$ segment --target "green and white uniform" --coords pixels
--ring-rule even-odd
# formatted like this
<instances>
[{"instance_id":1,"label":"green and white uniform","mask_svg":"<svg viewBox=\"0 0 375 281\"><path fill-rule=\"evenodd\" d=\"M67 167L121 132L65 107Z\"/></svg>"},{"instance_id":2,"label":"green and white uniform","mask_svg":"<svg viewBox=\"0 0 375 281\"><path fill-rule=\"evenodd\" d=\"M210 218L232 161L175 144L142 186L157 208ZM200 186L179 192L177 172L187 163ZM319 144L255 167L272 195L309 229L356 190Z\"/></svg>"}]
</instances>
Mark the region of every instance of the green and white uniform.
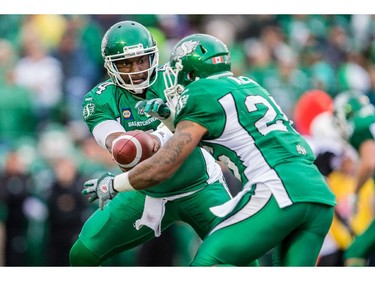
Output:
<instances>
[{"instance_id":1,"label":"green and white uniform","mask_svg":"<svg viewBox=\"0 0 375 281\"><path fill-rule=\"evenodd\" d=\"M105 206L104 210L97 210L87 221L83 227L78 240L72 248L70 255L71 265L98 265L115 254L135 247L152 238L178 220L189 224L202 240L219 223L220 219L211 213L209 208L228 201L231 197L220 168L212 156L203 149L197 148L176 173L166 181L147 190L120 193ZM115 86L110 80L97 85L85 96L83 104L83 118L99 143L104 146L103 136L108 135L112 132L137 130L152 131L156 130L160 122L157 118L145 116L143 112L138 112L134 106L141 99L122 88ZM153 98L158 97L158 93L163 93L164 85L161 74L158 79L147 91L146 98ZM116 120L121 126L115 125ZM158 212L165 215L157 215Z\"/></svg>"},{"instance_id":2,"label":"green and white uniform","mask_svg":"<svg viewBox=\"0 0 375 281\"><path fill-rule=\"evenodd\" d=\"M221 77L201 79L189 84L181 95L176 109L175 124L184 120L189 120L200 124L209 130L201 142L212 154L215 158L223 161L238 179L242 181L243 189L237 196L225 204L211 209L214 213L225 218L211 233L201 246L192 265L203 266L221 264L246 265L251 261L262 256L277 245L280 250L276 250L280 265L314 265L325 236L332 222L335 197L328 187L323 177L313 163L315 157L307 142L294 130L290 122L266 90L247 77L222 76Z\"/></svg>"},{"instance_id":3,"label":"green and white uniform","mask_svg":"<svg viewBox=\"0 0 375 281\"><path fill-rule=\"evenodd\" d=\"M344 259L353 258L367 259L375 250L375 220L373 220L364 232L355 239L345 252ZM360 147L365 141L370 140L375 140L375 115L372 114L367 116L357 116L353 118L353 122L350 124L352 127L352 132L349 137L349 142L358 152ZM373 175L373 179L375 180L375 175Z\"/></svg>"},{"instance_id":4,"label":"green and white uniform","mask_svg":"<svg viewBox=\"0 0 375 281\"><path fill-rule=\"evenodd\" d=\"M370 114L372 115L364 116L355 116L351 125L352 127L352 132L349 137L349 142L358 152L360 147L365 141L370 140L375 140L375 114Z\"/></svg>"}]
</instances>

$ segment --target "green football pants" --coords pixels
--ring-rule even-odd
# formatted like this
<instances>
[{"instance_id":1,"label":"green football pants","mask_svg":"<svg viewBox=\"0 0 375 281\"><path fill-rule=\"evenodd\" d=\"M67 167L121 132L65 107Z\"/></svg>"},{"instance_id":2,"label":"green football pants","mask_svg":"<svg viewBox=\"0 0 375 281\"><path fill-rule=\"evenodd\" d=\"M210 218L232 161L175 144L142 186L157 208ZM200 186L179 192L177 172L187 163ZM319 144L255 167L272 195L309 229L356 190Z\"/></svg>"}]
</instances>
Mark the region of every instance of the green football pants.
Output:
<instances>
[{"instance_id":1,"label":"green football pants","mask_svg":"<svg viewBox=\"0 0 375 281\"><path fill-rule=\"evenodd\" d=\"M70 251L70 264L73 266L82 266L99 265L109 258L120 252L133 248L153 238L154 236L154 231L146 226L136 231L134 225L135 221L141 218L144 206L145 195L139 192L124 192L119 194L105 206L104 210L98 210L87 220L82 229L78 239ZM184 222L190 225L202 240L221 220L209 211L210 207L222 204L231 198L229 192L221 183L214 183L191 195L172 201L166 203L165 208L165 214L162 221L161 228L165 229L175 222L180 221Z\"/></svg>"},{"instance_id":2,"label":"green football pants","mask_svg":"<svg viewBox=\"0 0 375 281\"><path fill-rule=\"evenodd\" d=\"M370 255L371 253L375 251L375 221L374 219L371 223L363 233L355 238L351 245L346 250L344 254L344 259L355 258L363 259L367 259Z\"/></svg>"},{"instance_id":3,"label":"green football pants","mask_svg":"<svg viewBox=\"0 0 375 281\"><path fill-rule=\"evenodd\" d=\"M334 207L326 205L313 203L297 203L282 209L280 209L273 195L268 202L257 212L250 216L246 214L251 206L252 200L248 201L244 207L235 214L226 219L223 223L229 223L229 225L215 231L206 238L201 245L191 266L215 266L224 265L245 266L266 254L269 250L273 249L273 265L278 266L315 266L321 248L325 237L331 225L334 213ZM232 224L230 222L233 216L242 216L243 219Z\"/></svg>"}]
</instances>

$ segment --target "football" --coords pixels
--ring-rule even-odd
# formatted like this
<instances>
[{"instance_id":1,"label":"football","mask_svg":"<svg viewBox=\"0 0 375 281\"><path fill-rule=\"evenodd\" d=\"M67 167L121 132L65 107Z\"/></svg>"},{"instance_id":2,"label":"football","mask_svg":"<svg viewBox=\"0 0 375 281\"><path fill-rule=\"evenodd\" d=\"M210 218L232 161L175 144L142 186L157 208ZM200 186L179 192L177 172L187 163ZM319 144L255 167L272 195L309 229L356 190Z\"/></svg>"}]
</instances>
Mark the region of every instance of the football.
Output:
<instances>
[{"instance_id":1,"label":"football","mask_svg":"<svg viewBox=\"0 0 375 281\"><path fill-rule=\"evenodd\" d=\"M115 162L124 170L129 170L135 166L142 161L148 158L153 155L154 140L151 135L143 131L138 130L136 131L130 131L123 134L113 141L112 148L112 156Z\"/></svg>"}]
</instances>

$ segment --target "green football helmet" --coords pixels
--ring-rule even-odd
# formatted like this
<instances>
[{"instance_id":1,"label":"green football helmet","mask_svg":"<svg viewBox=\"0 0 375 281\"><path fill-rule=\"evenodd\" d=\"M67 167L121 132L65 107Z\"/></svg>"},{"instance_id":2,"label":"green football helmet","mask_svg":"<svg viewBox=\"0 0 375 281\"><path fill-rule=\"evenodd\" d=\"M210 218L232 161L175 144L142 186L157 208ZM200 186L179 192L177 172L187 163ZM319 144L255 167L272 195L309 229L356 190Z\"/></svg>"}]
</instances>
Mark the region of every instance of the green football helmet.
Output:
<instances>
[{"instance_id":1,"label":"green football helmet","mask_svg":"<svg viewBox=\"0 0 375 281\"><path fill-rule=\"evenodd\" d=\"M347 90L337 95L334 100L334 106L333 121L341 136L346 139L351 135L352 131L352 121L354 117L359 116L366 116L375 112L374 106L370 103L369 99L365 94L360 91L356 90Z\"/></svg>"},{"instance_id":2,"label":"green football helmet","mask_svg":"<svg viewBox=\"0 0 375 281\"><path fill-rule=\"evenodd\" d=\"M230 54L226 45L217 38L206 34L193 34L182 39L173 48L169 63L164 74L164 79L166 86L165 94L169 106L175 107L176 102L176 98L183 90L189 84L201 78L217 78L224 76L232 75L231 68Z\"/></svg>"},{"instance_id":3,"label":"green football helmet","mask_svg":"<svg viewBox=\"0 0 375 281\"><path fill-rule=\"evenodd\" d=\"M157 68L159 61L159 52L155 40L149 31L142 25L133 21L123 21L117 23L110 27L103 37L101 45L102 54L104 61L104 65L107 70L108 74L114 83L119 86L136 94L140 94L147 88L151 86L157 79ZM118 71L115 62L145 55L145 54L149 55L150 66L148 69L136 72L124 73ZM146 81L139 84L133 83L132 76L146 71L147 77ZM127 75L129 81L127 84L121 76Z\"/></svg>"}]
</instances>

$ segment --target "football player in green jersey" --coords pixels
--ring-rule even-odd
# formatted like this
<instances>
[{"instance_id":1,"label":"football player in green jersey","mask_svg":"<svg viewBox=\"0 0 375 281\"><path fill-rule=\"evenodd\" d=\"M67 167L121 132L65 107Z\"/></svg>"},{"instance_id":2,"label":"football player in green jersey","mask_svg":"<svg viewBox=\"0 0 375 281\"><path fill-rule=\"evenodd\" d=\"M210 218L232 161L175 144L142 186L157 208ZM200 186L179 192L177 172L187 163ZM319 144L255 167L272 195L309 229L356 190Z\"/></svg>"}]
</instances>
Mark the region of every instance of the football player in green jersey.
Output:
<instances>
[{"instance_id":1,"label":"football player in green jersey","mask_svg":"<svg viewBox=\"0 0 375 281\"><path fill-rule=\"evenodd\" d=\"M171 112L175 114L174 122L175 130L174 135L150 158L144 161L128 172L116 176L113 181L113 186L116 190L124 192L144 189L164 181L174 173L197 146L201 145L206 147L216 159L223 161L238 179L242 181L243 189L231 200L210 210L223 219L202 243L192 264L194 266L210 266L226 264L244 266L273 249L274 265L287 266L315 266L324 239L330 227L334 215L335 198L314 163L314 154L305 140L293 128L291 123L268 92L251 79L243 76L235 77L231 71L230 54L225 44L216 38L206 34L195 34L186 37L177 43L171 55L170 66L166 71L165 80L168 85L166 93ZM146 102L141 102L137 106L154 115L164 115L166 106L157 99ZM106 185L104 181L98 183Z\"/></svg>"},{"instance_id":2,"label":"football player in green jersey","mask_svg":"<svg viewBox=\"0 0 375 281\"><path fill-rule=\"evenodd\" d=\"M93 196L90 200L99 199L99 209L86 221L77 240L70 251L70 265L75 266L100 265L110 257L120 252L133 248L154 237L161 235L162 231L177 221L188 223L203 240L219 222L220 218L211 213L209 208L228 201L231 197L219 165L209 153L203 149L197 148L165 182L157 184L146 190L118 194L114 189L108 190L107 197ZM112 26L105 34L102 41L102 52L105 67L111 79L97 85L83 99L83 117L90 131L100 146L111 151L112 142L125 131L140 130L153 132L157 148L160 141L173 134L168 129L158 129L161 122L156 118L145 114L141 111L134 108L136 103L146 98L160 97L165 100L163 95L164 85L162 73L164 69L158 68L158 48L150 32L141 24L131 21L123 21ZM112 179L112 174L105 174L106 179Z\"/></svg>"},{"instance_id":3,"label":"football player in green jersey","mask_svg":"<svg viewBox=\"0 0 375 281\"><path fill-rule=\"evenodd\" d=\"M375 176L375 110L373 105L369 102L369 98L358 90L348 90L338 95L334 100L334 107L333 122L343 139L349 143L358 153L359 159L359 163L356 174L356 185L354 189L353 202L353 211L356 211L357 196L363 185L369 180ZM355 238L344 254L344 264L348 266L362 266L366 265L368 257L375 252L375 220L373 220L365 231L360 235Z\"/></svg>"}]
</instances>

